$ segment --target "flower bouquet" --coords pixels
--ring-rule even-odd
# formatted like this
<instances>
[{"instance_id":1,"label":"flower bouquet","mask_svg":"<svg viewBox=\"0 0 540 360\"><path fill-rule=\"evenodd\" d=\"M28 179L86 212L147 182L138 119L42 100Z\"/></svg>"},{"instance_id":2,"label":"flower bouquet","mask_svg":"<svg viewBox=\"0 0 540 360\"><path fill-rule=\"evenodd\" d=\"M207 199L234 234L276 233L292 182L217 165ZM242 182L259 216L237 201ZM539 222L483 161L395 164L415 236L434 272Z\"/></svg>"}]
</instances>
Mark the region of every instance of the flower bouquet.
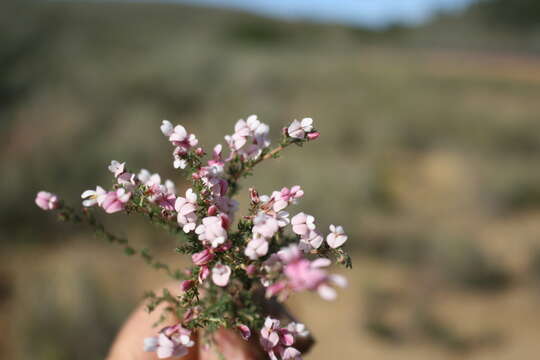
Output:
<instances>
[{"instance_id":1,"label":"flower bouquet","mask_svg":"<svg viewBox=\"0 0 540 360\"><path fill-rule=\"evenodd\" d=\"M157 330L155 336L140 340L145 351L156 351L158 358L183 357L194 344L194 331L203 330L205 344L212 346L212 333L223 328L234 329L246 340L253 334L257 337L261 347L270 359L300 359L301 355L294 342L309 335L304 324L293 322L283 324L266 310L265 301L284 302L293 292L316 291L323 299L332 300L336 297L335 286L344 287L347 282L342 276L328 273L326 268L335 262L351 268L351 260L341 246L348 240L341 226L330 225L329 232L324 234L317 229L315 217L302 212L291 215L285 210L305 195L300 186L284 187L270 195L260 195L255 188L248 188L249 208L246 214L237 217L238 202L233 197L239 192L241 179L251 174L256 165L266 160L278 157L283 150L291 145L301 146L321 136L314 128L312 118L297 119L283 129L279 144L272 148L268 137L269 127L253 115L236 123L233 134L225 136L229 154L224 155L222 145L216 145L208 159L196 136L181 126L163 120L160 130L173 147L173 166L185 174L190 187L182 194L177 194L175 184L169 180L162 182L161 176L144 169L134 173L122 162L112 161L109 167L115 182L110 190L100 187L82 192L82 210L77 210L67 205L56 195L44 191L38 192L35 202L41 209L57 211L61 220L88 225L101 237L122 247L127 255L139 255L153 267L164 271L176 281L181 290L180 295L174 295L165 289L160 295L150 291L146 294L148 311L154 311L159 304L168 304L165 310L178 320L176 324ZM151 222L165 228L178 238L177 253L190 255L193 264L188 269L176 270L154 258L146 249L136 250L126 239L110 233L98 219L93 210L98 207L108 214L120 212L142 215Z\"/></svg>"}]
</instances>

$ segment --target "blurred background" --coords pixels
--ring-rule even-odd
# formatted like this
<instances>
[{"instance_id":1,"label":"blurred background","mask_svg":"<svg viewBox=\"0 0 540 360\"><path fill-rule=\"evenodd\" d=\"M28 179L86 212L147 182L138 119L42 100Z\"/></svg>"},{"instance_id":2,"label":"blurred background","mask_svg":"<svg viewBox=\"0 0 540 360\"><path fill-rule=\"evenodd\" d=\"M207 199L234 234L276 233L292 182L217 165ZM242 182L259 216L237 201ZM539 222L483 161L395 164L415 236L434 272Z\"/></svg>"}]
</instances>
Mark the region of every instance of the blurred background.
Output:
<instances>
[{"instance_id":1,"label":"blurred background","mask_svg":"<svg viewBox=\"0 0 540 360\"><path fill-rule=\"evenodd\" d=\"M540 5L537 0L286 0L124 1L43 1L5 0L0 3L0 297L0 359L102 359L121 323L146 291L168 281L165 277L81 229L59 223L33 205L36 191L46 189L62 195L69 203L78 204L82 190L111 183L107 165L111 159L126 161L132 169L146 168L172 179L183 189L182 177L171 167L171 148L158 129L163 118L187 126L208 149L232 131L235 121L253 113L271 125L273 138L277 140L281 126L296 118L312 116L322 138L302 149L290 149L281 159L263 164L244 185L254 185L263 193L300 183L307 193L300 206L321 219L321 229L331 222L342 224L350 235L348 245L355 267L346 273L351 283L336 302L326 303L313 294L291 297L290 305L320 341L307 359L534 359L540 351ZM118 233L181 267L186 260L174 253L175 239L136 218L117 215L102 218Z\"/></svg>"}]
</instances>

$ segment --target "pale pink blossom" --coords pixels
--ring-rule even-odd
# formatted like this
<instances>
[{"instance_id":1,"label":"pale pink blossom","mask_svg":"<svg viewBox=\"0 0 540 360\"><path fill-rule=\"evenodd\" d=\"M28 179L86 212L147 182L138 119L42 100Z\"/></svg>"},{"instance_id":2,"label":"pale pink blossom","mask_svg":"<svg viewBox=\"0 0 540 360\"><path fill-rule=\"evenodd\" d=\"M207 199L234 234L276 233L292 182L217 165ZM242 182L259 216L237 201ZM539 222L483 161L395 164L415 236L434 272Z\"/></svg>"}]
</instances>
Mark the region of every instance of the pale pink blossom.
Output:
<instances>
[{"instance_id":1,"label":"pale pink blossom","mask_svg":"<svg viewBox=\"0 0 540 360\"><path fill-rule=\"evenodd\" d=\"M192 261L193 261L195 265L199 266L208 264L215 256L215 255L212 251L208 249L205 249L201 251L192 255Z\"/></svg>"},{"instance_id":2,"label":"pale pink blossom","mask_svg":"<svg viewBox=\"0 0 540 360\"><path fill-rule=\"evenodd\" d=\"M129 200L132 194L121 188L115 191L111 191L106 194L104 199L101 205L105 212L110 214L113 213L118 212L123 210L125 205Z\"/></svg>"},{"instance_id":3,"label":"pale pink blossom","mask_svg":"<svg viewBox=\"0 0 540 360\"><path fill-rule=\"evenodd\" d=\"M288 324L287 328L292 334L296 336L300 336L304 337L308 336L310 332L307 328L303 323L292 322Z\"/></svg>"},{"instance_id":4,"label":"pale pink blossom","mask_svg":"<svg viewBox=\"0 0 540 360\"><path fill-rule=\"evenodd\" d=\"M188 166L187 160L186 160L182 157L186 155L185 154L180 147L176 147L173 152L173 167L176 169L181 168L179 169L184 169Z\"/></svg>"},{"instance_id":5,"label":"pale pink blossom","mask_svg":"<svg viewBox=\"0 0 540 360\"><path fill-rule=\"evenodd\" d=\"M301 352L300 351L293 347L286 347L281 356L282 358L282 360L302 360Z\"/></svg>"},{"instance_id":6,"label":"pale pink blossom","mask_svg":"<svg viewBox=\"0 0 540 360\"><path fill-rule=\"evenodd\" d=\"M228 216L232 219L234 218L234 213L238 210L239 204L237 201L226 196L219 196L214 199L214 201L217 207L220 211Z\"/></svg>"},{"instance_id":7,"label":"pale pink blossom","mask_svg":"<svg viewBox=\"0 0 540 360\"><path fill-rule=\"evenodd\" d=\"M267 241L263 238L255 238L251 240L250 240L247 245L244 252L246 256L252 260L256 260L260 257L265 256L268 252L268 245L269 247L268 241Z\"/></svg>"},{"instance_id":8,"label":"pale pink blossom","mask_svg":"<svg viewBox=\"0 0 540 360\"><path fill-rule=\"evenodd\" d=\"M260 332L260 341L263 348L267 352L271 351L278 345L280 340L280 336L278 331L280 327L280 321L276 319L270 317L265 318L264 326Z\"/></svg>"},{"instance_id":9,"label":"pale pink blossom","mask_svg":"<svg viewBox=\"0 0 540 360\"><path fill-rule=\"evenodd\" d=\"M235 125L235 132L231 135L224 136L232 152L233 153L238 154L245 159L255 159L259 157L263 149L269 146L270 142L267 137L269 132L269 127L258 120L256 115L251 115L246 120L240 119Z\"/></svg>"},{"instance_id":10,"label":"pale pink blossom","mask_svg":"<svg viewBox=\"0 0 540 360\"><path fill-rule=\"evenodd\" d=\"M151 187L155 185L161 185L161 178L159 174L157 173L152 174L147 170L142 168L137 176L138 180L143 184L149 187Z\"/></svg>"},{"instance_id":11,"label":"pale pink blossom","mask_svg":"<svg viewBox=\"0 0 540 360\"><path fill-rule=\"evenodd\" d=\"M326 241L331 248L337 248L341 246L347 241L348 237L345 233L343 227L341 226L336 226L332 224L329 228L331 232L327 236Z\"/></svg>"},{"instance_id":12,"label":"pale pink blossom","mask_svg":"<svg viewBox=\"0 0 540 360\"><path fill-rule=\"evenodd\" d=\"M280 211L275 214L275 218L277 222L279 227L283 227L287 226L290 222L289 217L289 213L285 211Z\"/></svg>"},{"instance_id":13,"label":"pale pink blossom","mask_svg":"<svg viewBox=\"0 0 540 360\"><path fill-rule=\"evenodd\" d=\"M245 340L248 340L251 336L251 331L249 327L243 324L239 324L238 326L237 324L237 328L240 333L241 337Z\"/></svg>"},{"instance_id":14,"label":"pale pink blossom","mask_svg":"<svg viewBox=\"0 0 540 360\"><path fill-rule=\"evenodd\" d=\"M305 137L305 134L311 132L313 129L313 120L310 118L305 118L300 121L296 120L295 120L291 123L287 130L288 135L293 138L302 139Z\"/></svg>"},{"instance_id":15,"label":"pale pink blossom","mask_svg":"<svg viewBox=\"0 0 540 360\"><path fill-rule=\"evenodd\" d=\"M125 172L125 162L123 163L121 163L115 160L112 160L111 163L108 168L110 172L112 172L116 178Z\"/></svg>"},{"instance_id":16,"label":"pale pink blossom","mask_svg":"<svg viewBox=\"0 0 540 360\"><path fill-rule=\"evenodd\" d=\"M198 144L198 140L194 134L187 133L186 129L181 125L176 125L173 130L169 137L169 141L175 146L179 147L187 152L187 151Z\"/></svg>"},{"instance_id":17,"label":"pale pink blossom","mask_svg":"<svg viewBox=\"0 0 540 360\"><path fill-rule=\"evenodd\" d=\"M299 245L302 249L302 250L309 251L312 249L318 249L322 244L324 240L323 235L322 237L321 233L316 230L311 230L308 234L301 237Z\"/></svg>"},{"instance_id":18,"label":"pale pink blossom","mask_svg":"<svg viewBox=\"0 0 540 360\"><path fill-rule=\"evenodd\" d=\"M294 291L305 291L303 290L317 291L322 298L326 300L333 300L336 296L335 290L328 285L333 284L342 287L346 286L346 281L341 275L329 275L324 268L330 265L331 261L326 258L321 258L311 261L303 257L301 252L297 246L293 245L282 249L278 253L279 258L285 265L283 272L287 280L287 287Z\"/></svg>"},{"instance_id":19,"label":"pale pink blossom","mask_svg":"<svg viewBox=\"0 0 540 360\"><path fill-rule=\"evenodd\" d=\"M227 239L227 232L224 226L224 221L223 217L219 216L209 216L211 217L206 217L202 220L202 224L197 227L195 231L198 236L199 240L210 245L215 248L224 243Z\"/></svg>"},{"instance_id":20,"label":"pale pink blossom","mask_svg":"<svg viewBox=\"0 0 540 360\"><path fill-rule=\"evenodd\" d=\"M202 266L201 267L198 275L198 279L199 283L203 283L206 278L208 278L209 275L210 277L210 270L208 266L204 265Z\"/></svg>"},{"instance_id":21,"label":"pale pink blossom","mask_svg":"<svg viewBox=\"0 0 540 360\"><path fill-rule=\"evenodd\" d=\"M282 262L286 264L300 259L302 258L302 254L298 247L299 246L297 246L293 244L283 248L278 251L276 257ZM274 260L275 262L275 257Z\"/></svg>"},{"instance_id":22,"label":"pale pink blossom","mask_svg":"<svg viewBox=\"0 0 540 360\"><path fill-rule=\"evenodd\" d=\"M301 360L301 355L299 351L291 346L294 342L294 336L287 328L281 327L279 320L273 319L268 316L265 320L264 326L260 332L260 343L269 356L271 360L277 360L280 358L283 360Z\"/></svg>"},{"instance_id":23,"label":"pale pink blossom","mask_svg":"<svg viewBox=\"0 0 540 360\"><path fill-rule=\"evenodd\" d=\"M282 188L280 192L275 191L270 198L274 200L273 207L274 211L278 212L286 208L290 203L295 204L297 203L297 199L301 198L304 194L304 193L300 186L296 185L289 189L286 187Z\"/></svg>"},{"instance_id":24,"label":"pale pink blossom","mask_svg":"<svg viewBox=\"0 0 540 360\"><path fill-rule=\"evenodd\" d=\"M160 359L164 359L173 357L177 358L185 356L188 352L188 348L194 346L194 342L190 337L191 332L189 330L185 329L179 325L164 328L159 334L158 336L146 338L144 340L144 351L151 352L156 352L157 357Z\"/></svg>"},{"instance_id":25,"label":"pale pink blossom","mask_svg":"<svg viewBox=\"0 0 540 360\"><path fill-rule=\"evenodd\" d=\"M212 280L216 286L224 287L228 284L230 277L231 273L231 269L229 266L221 264L217 264L213 267L212 272Z\"/></svg>"},{"instance_id":26,"label":"pale pink blossom","mask_svg":"<svg viewBox=\"0 0 540 360\"><path fill-rule=\"evenodd\" d=\"M104 200L107 193L106 190L99 186L98 187L97 185L96 190L88 190L84 191L81 195L81 198L84 199L82 203L84 207L90 207L96 205L101 206Z\"/></svg>"},{"instance_id":27,"label":"pale pink blossom","mask_svg":"<svg viewBox=\"0 0 540 360\"><path fill-rule=\"evenodd\" d=\"M52 193L44 191L41 191L37 193L35 200L36 205L42 209L47 211L56 209L60 207L60 200L58 196Z\"/></svg>"},{"instance_id":28,"label":"pale pink blossom","mask_svg":"<svg viewBox=\"0 0 540 360\"><path fill-rule=\"evenodd\" d=\"M192 231L196 228L197 214L196 216L197 202L197 196L193 190L190 187L186 192L185 197L180 197L176 198L174 207L177 212L177 220L179 224L183 226L183 231L187 233Z\"/></svg>"},{"instance_id":29,"label":"pale pink blossom","mask_svg":"<svg viewBox=\"0 0 540 360\"><path fill-rule=\"evenodd\" d=\"M278 231L279 227L278 221L273 217L266 214L261 211L253 220L253 226L252 231L255 236L260 236L265 238L269 238L273 237L276 232Z\"/></svg>"},{"instance_id":30,"label":"pale pink blossom","mask_svg":"<svg viewBox=\"0 0 540 360\"><path fill-rule=\"evenodd\" d=\"M162 125L160 127L161 132L166 136L169 137L173 134L174 130L174 127L172 123L167 120L163 120L162 123Z\"/></svg>"},{"instance_id":31,"label":"pale pink blossom","mask_svg":"<svg viewBox=\"0 0 540 360\"><path fill-rule=\"evenodd\" d=\"M265 296L268 298L274 297L274 296L278 295L287 288L287 283L284 281L279 281L269 285L266 287Z\"/></svg>"},{"instance_id":32,"label":"pale pink blossom","mask_svg":"<svg viewBox=\"0 0 540 360\"><path fill-rule=\"evenodd\" d=\"M122 172L117 178L117 182L121 185L128 189L132 190L137 184L138 179L136 178L135 174L134 174L127 172Z\"/></svg>"},{"instance_id":33,"label":"pale pink blossom","mask_svg":"<svg viewBox=\"0 0 540 360\"><path fill-rule=\"evenodd\" d=\"M312 132L311 132L307 134L307 138L310 140L314 140L320 137L320 133L316 131Z\"/></svg>"},{"instance_id":34,"label":"pale pink blossom","mask_svg":"<svg viewBox=\"0 0 540 360\"><path fill-rule=\"evenodd\" d=\"M223 173L225 162L222 158L221 156L222 150L222 144L218 144L214 147L213 151L213 155L212 159L209 160L208 163L209 170L211 174L216 175Z\"/></svg>"},{"instance_id":35,"label":"pale pink blossom","mask_svg":"<svg viewBox=\"0 0 540 360\"><path fill-rule=\"evenodd\" d=\"M301 212L293 217L291 220L291 223L293 228L293 232L299 235L304 236L308 236L309 232L315 230L314 217Z\"/></svg>"}]
</instances>

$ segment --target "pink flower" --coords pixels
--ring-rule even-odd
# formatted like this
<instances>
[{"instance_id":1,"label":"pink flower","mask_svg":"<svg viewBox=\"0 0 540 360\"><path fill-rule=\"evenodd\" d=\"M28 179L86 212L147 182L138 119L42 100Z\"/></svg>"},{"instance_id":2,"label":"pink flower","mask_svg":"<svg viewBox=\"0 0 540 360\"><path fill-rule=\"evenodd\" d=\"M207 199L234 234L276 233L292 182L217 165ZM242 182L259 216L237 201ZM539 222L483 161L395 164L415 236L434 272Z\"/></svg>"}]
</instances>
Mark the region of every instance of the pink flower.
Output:
<instances>
[{"instance_id":1,"label":"pink flower","mask_svg":"<svg viewBox=\"0 0 540 360\"><path fill-rule=\"evenodd\" d=\"M210 245L215 248L224 243L227 239L227 232L223 225L223 218L216 216L212 216L210 217L206 217L202 220L202 224L197 227L195 231L198 235L199 240Z\"/></svg>"},{"instance_id":2,"label":"pink flower","mask_svg":"<svg viewBox=\"0 0 540 360\"><path fill-rule=\"evenodd\" d=\"M301 198L304 194L304 192L299 185L295 185L289 189L285 187L281 189L280 194L282 199L288 202L290 202L295 203L297 199Z\"/></svg>"},{"instance_id":3,"label":"pink flower","mask_svg":"<svg viewBox=\"0 0 540 360\"><path fill-rule=\"evenodd\" d=\"M191 148L197 145L198 141L194 134L188 134L185 128L181 124L174 127L172 132L169 136L169 141L174 145L181 148L187 152Z\"/></svg>"},{"instance_id":4,"label":"pink flower","mask_svg":"<svg viewBox=\"0 0 540 360\"><path fill-rule=\"evenodd\" d=\"M127 192L122 188L115 191L108 192L105 197L101 205L105 212L110 214L113 213L118 212L123 210L125 205L129 200L131 196L131 193Z\"/></svg>"},{"instance_id":5,"label":"pink flower","mask_svg":"<svg viewBox=\"0 0 540 360\"><path fill-rule=\"evenodd\" d=\"M325 271L315 266L307 259L301 259L287 264L284 270L284 273L288 279L290 287L295 291L315 290L328 279Z\"/></svg>"},{"instance_id":6,"label":"pink flower","mask_svg":"<svg viewBox=\"0 0 540 360\"><path fill-rule=\"evenodd\" d=\"M285 247L281 249L277 252L277 256L281 262L282 262L286 264L291 262L296 261L302 258L302 254L297 246L293 244L287 247Z\"/></svg>"},{"instance_id":7,"label":"pink flower","mask_svg":"<svg viewBox=\"0 0 540 360\"><path fill-rule=\"evenodd\" d=\"M225 163L221 156L222 148L222 144L218 144L214 147L213 152L213 157L212 159L208 161L208 165L210 172L214 175L220 174L223 173Z\"/></svg>"},{"instance_id":8,"label":"pink flower","mask_svg":"<svg viewBox=\"0 0 540 360\"><path fill-rule=\"evenodd\" d=\"M305 337L309 335L309 332L307 328L304 324L295 322L292 322L288 324L287 328L290 333L296 336L300 336Z\"/></svg>"},{"instance_id":9,"label":"pink flower","mask_svg":"<svg viewBox=\"0 0 540 360\"><path fill-rule=\"evenodd\" d=\"M203 251L196 253L192 255L192 260L195 265L200 266L208 264L215 256L213 252L208 249L204 249Z\"/></svg>"},{"instance_id":10,"label":"pink flower","mask_svg":"<svg viewBox=\"0 0 540 360\"><path fill-rule=\"evenodd\" d=\"M333 300L336 296L335 290L328 285L331 283L343 287L347 286L345 278L339 275L328 275L323 268L328 266L332 263L329 259L321 258L311 261L303 257L298 247L294 245L281 249L278 253L279 258L285 265L283 272L287 280L287 284L290 289L297 292L306 290L317 291L322 298L326 300Z\"/></svg>"},{"instance_id":11,"label":"pink flower","mask_svg":"<svg viewBox=\"0 0 540 360\"><path fill-rule=\"evenodd\" d=\"M212 280L217 286L224 287L228 284L231 273L231 269L229 266L221 264L216 264L212 270Z\"/></svg>"},{"instance_id":12,"label":"pink flower","mask_svg":"<svg viewBox=\"0 0 540 360\"><path fill-rule=\"evenodd\" d=\"M224 136L232 152L233 153L238 154L245 159L255 159L259 157L263 149L269 146L270 142L267 137L269 130L268 126L258 120L256 115L251 115L246 120L240 119L235 125L235 132L231 135Z\"/></svg>"},{"instance_id":13,"label":"pink flower","mask_svg":"<svg viewBox=\"0 0 540 360\"><path fill-rule=\"evenodd\" d=\"M267 254L268 252L268 242L263 238L255 238L248 242L244 254L252 260L255 260Z\"/></svg>"},{"instance_id":14,"label":"pink flower","mask_svg":"<svg viewBox=\"0 0 540 360\"><path fill-rule=\"evenodd\" d=\"M315 131L316 132L311 132L307 134L307 138L310 140L314 140L320 137L320 133Z\"/></svg>"},{"instance_id":15,"label":"pink flower","mask_svg":"<svg viewBox=\"0 0 540 360\"><path fill-rule=\"evenodd\" d=\"M311 251L311 250L320 248L324 240L324 239L321 234L316 230L312 230L306 235L301 237L298 245L302 251L307 252Z\"/></svg>"},{"instance_id":16,"label":"pink flower","mask_svg":"<svg viewBox=\"0 0 540 360\"><path fill-rule=\"evenodd\" d=\"M90 207L96 205L101 206L105 198L107 193L102 187L98 186L97 186L95 191L93 190L88 190L84 191L81 195L81 198L86 199L81 203L86 207Z\"/></svg>"},{"instance_id":17,"label":"pink flower","mask_svg":"<svg viewBox=\"0 0 540 360\"><path fill-rule=\"evenodd\" d=\"M156 352L158 358L163 359L173 357L182 357L188 353L188 348L193 346L194 344L190 337L190 331L178 325L175 326L167 327L160 332L158 336L146 338L144 340L144 350L148 352Z\"/></svg>"},{"instance_id":18,"label":"pink flower","mask_svg":"<svg viewBox=\"0 0 540 360\"><path fill-rule=\"evenodd\" d=\"M259 236L266 238L270 238L274 236L274 234L278 231L279 227L278 221L274 218L262 212L260 212L253 220L253 224L254 224L252 229L253 233L256 237Z\"/></svg>"},{"instance_id":19,"label":"pink flower","mask_svg":"<svg viewBox=\"0 0 540 360\"><path fill-rule=\"evenodd\" d=\"M331 248L337 248L341 246L347 241L348 237L344 232L344 230L342 226L336 226L332 224L332 225L329 226L331 233L327 235L326 241Z\"/></svg>"},{"instance_id":20,"label":"pink flower","mask_svg":"<svg viewBox=\"0 0 540 360\"><path fill-rule=\"evenodd\" d=\"M293 232L299 235L303 236L307 236L311 230L315 230L314 217L301 212L293 217L291 220L291 223L293 227Z\"/></svg>"},{"instance_id":21,"label":"pink flower","mask_svg":"<svg viewBox=\"0 0 540 360\"><path fill-rule=\"evenodd\" d=\"M210 275L210 270L207 265L202 265L204 266L201 266L198 276L198 279L199 283L203 283L206 278Z\"/></svg>"},{"instance_id":22,"label":"pink flower","mask_svg":"<svg viewBox=\"0 0 540 360\"><path fill-rule=\"evenodd\" d=\"M301 237L299 245L302 249L302 250L309 251L312 249L318 249L322 244L324 240L323 236L316 230L311 230L308 234Z\"/></svg>"},{"instance_id":23,"label":"pink flower","mask_svg":"<svg viewBox=\"0 0 540 360\"><path fill-rule=\"evenodd\" d=\"M274 360L278 359L277 354L283 360L296 360L301 359L301 355L299 351L291 346L294 342L294 335L286 328L280 327L280 322L278 320L267 317L265 320L264 326L260 332L260 342L263 348L269 355L270 359Z\"/></svg>"},{"instance_id":24,"label":"pink flower","mask_svg":"<svg viewBox=\"0 0 540 360\"><path fill-rule=\"evenodd\" d=\"M279 294L284 290L286 289L287 285L288 284L284 281L279 281L275 283L271 285L270 285L266 288L265 295L268 299Z\"/></svg>"},{"instance_id":25,"label":"pink flower","mask_svg":"<svg viewBox=\"0 0 540 360\"><path fill-rule=\"evenodd\" d=\"M190 187L186 192L185 198L181 197L176 198L174 207L177 212L177 220L179 224L183 226L183 231L188 233L196 228L197 214L196 216L197 202L197 196Z\"/></svg>"},{"instance_id":26,"label":"pink flower","mask_svg":"<svg viewBox=\"0 0 540 360\"><path fill-rule=\"evenodd\" d=\"M147 170L142 168L137 176L137 177L140 182L150 188L161 185L161 178L159 174L157 173L152 174Z\"/></svg>"},{"instance_id":27,"label":"pink flower","mask_svg":"<svg viewBox=\"0 0 540 360\"><path fill-rule=\"evenodd\" d=\"M293 347L287 347L283 352L281 356L283 360L302 360L301 354L300 351Z\"/></svg>"},{"instance_id":28,"label":"pink flower","mask_svg":"<svg viewBox=\"0 0 540 360\"><path fill-rule=\"evenodd\" d=\"M298 120L294 120L290 125L287 130L288 135L293 138L302 139L305 137L305 134L311 132L313 129L313 124L312 126L313 120L310 118L304 118L299 122Z\"/></svg>"},{"instance_id":29,"label":"pink flower","mask_svg":"<svg viewBox=\"0 0 540 360\"><path fill-rule=\"evenodd\" d=\"M116 178L125 172L125 162L123 163L119 163L118 161L114 160L112 160L111 163L108 168L110 172L112 172Z\"/></svg>"},{"instance_id":30,"label":"pink flower","mask_svg":"<svg viewBox=\"0 0 540 360\"><path fill-rule=\"evenodd\" d=\"M194 286L194 281L192 280L184 280L183 282L182 280L180 287L182 291L186 291L190 289Z\"/></svg>"},{"instance_id":31,"label":"pink flower","mask_svg":"<svg viewBox=\"0 0 540 360\"><path fill-rule=\"evenodd\" d=\"M60 207L60 201L57 195L54 194L49 192L43 191L41 191L37 193L35 200L36 205L42 209L47 211L56 209Z\"/></svg>"},{"instance_id":32,"label":"pink flower","mask_svg":"<svg viewBox=\"0 0 540 360\"><path fill-rule=\"evenodd\" d=\"M280 338L278 330L279 330L280 324L279 320L270 317L266 317L264 325L260 332L260 341L263 348L267 352L271 351L279 344Z\"/></svg>"},{"instance_id":33,"label":"pink flower","mask_svg":"<svg viewBox=\"0 0 540 360\"><path fill-rule=\"evenodd\" d=\"M247 340L249 339L251 335L251 331L249 327L243 324L239 324L238 326L237 324L237 328L240 333L241 337L245 340Z\"/></svg>"},{"instance_id":34,"label":"pink flower","mask_svg":"<svg viewBox=\"0 0 540 360\"><path fill-rule=\"evenodd\" d=\"M174 159L173 163L173 167L176 169L180 168L181 169L185 169L188 164L186 159L182 158L182 157L186 155L184 151L179 147L176 147L173 152L173 159Z\"/></svg>"}]
</instances>

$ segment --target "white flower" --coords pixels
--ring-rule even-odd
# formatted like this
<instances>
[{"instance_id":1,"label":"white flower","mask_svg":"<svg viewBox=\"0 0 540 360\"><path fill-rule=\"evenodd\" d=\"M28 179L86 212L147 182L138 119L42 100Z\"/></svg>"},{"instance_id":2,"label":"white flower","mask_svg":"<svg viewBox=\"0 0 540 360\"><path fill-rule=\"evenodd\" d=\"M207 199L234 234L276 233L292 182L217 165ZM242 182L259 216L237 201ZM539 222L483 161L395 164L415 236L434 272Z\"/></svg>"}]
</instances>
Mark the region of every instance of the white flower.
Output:
<instances>
[{"instance_id":1,"label":"white flower","mask_svg":"<svg viewBox=\"0 0 540 360\"><path fill-rule=\"evenodd\" d=\"M186 192L186 197L178 197L175 202L175 209L177 212L177 220L179 224L183 226L183 231L187 233L195 229L197 220L196 209L197 196L190 187Z\"/></svg>"},{"instance_id":2,"label":"white flower","mask_svg":"<svg viewBox=\"0 0 540 360\"><path fill-rule=\"evenodd\" d=\"M310 118L303 118L300 123L298 120L294 120L290 125L287 130L288 135L293 138L303 139L304 138L306 133L311 132L313 129L313 124L312 126L313 120Z\"/></svg>"},{"instance_id":3,"label":"white flower","mask_svg":"<svg viewBox=\"0 0 540 360\"><path fill-rule=\"evenodd\" d=\"M230 277L231 273L231 269L229 266L221 264L216 264L212 270L212 280L217 286L224 287L228 284Z\"/></svg>"},{"instance_id":4,"label":"white flower","mask_svg":"<svg viewBox=\"0 0 540 360\"><path fill-rule=\"evenodd\" d=\"M98 186L97 186L95 191L93 190L88 190L84 191L81 195L81 198L86 199L81 203L86 207L90 207L96 205L96 204L100 207L104 200L107 193L102 187Z\"/></svg>"},{"instance_id":5,"label":"white flower","mask_svg":"<svg viewBox=\"0 0 540 360\"><path fill-rule=\"evenodd\" d=\"M300 212L291 219L291 223L293 228L293 232L299 235L304 236L308 235L310 231L315 230L315 225L314 223L315 219L312 215L308 215L302 212Z\"/></svg>"},{"instance_id":6,"label":"white flower","mask_svg":"<svg viewBox=\"0 0 540 360\"><path fill-rule=\"evenodd\" d=\"M306 250L308 251L312 249L318 249L322 244L324 240L323 236L316 230L311 230L308 234L301 237L300 241L300 245L302 248L302 250Z\"/></svg>"},{"instance_id":7,"label":"white flower","mask_svg":"<svg viewBox=\"0 0 540 360\"><path fill-rule=\"evenodd\" d=\"M137 177L143 184L150 187L154 185L160 185L161 183L161 178L159 174L157 173L151 174L148 170L144 169L141 169Z\"/></svg>"},{"instance_id":8,"label":"white flower","mask_svg":"<svg viewBox=\"0 0 540 360\"><path fill-rule=\"evenodd\" d=\"M122 174L125 170L125 162L123 163L119 163L118 161L114 160L112 160L111 163L108 168L110 172L112 172L113 173L115 177L117 177Z\"/></svg>"},{"instance_id":9,"label":"white flower","mask_svg":"<svg viewBox=\"0 0 540 360\"><path fill-rule=\"evenodd\" d=\"M165 136L170 137L174 131L174 127L173 127L172 123L167 120L163 120L161 125L160 128L161 131Z\"/></svg>"},{"instance_id":10,"label":"white flower","mask_svg":"<svg viewBox=\"0 0 540 360\"><path fill-rule=\"evenodd\" d=\"M247 245L244 252L246 256L250 258L251 260L255 260L262 256L266 255L268 252L268 242L263 238L253 238Z\"/></svg>"},{"instance_id":11,"label":"white flower","mask_svg":"<svg viewBox=\"0 0 540 360\"><path fill-rule=\"evenodd\" d=\"M221 217L215 216L204 217L201 224L194 230L198 236L199 240L210 244L214 248L215 248L224 243L227 239L227 231L223 226Z\"/></svg>"},{"instance_id":12,"label":"white flower","mask_svg":"<svg viewBox=\"0 0 540 360\"><path fill-rule=\"evenodd\" d=\"M278 221L274 218L262 212L260 212L253 220L254 227L253 225L252 231L255 236L260 236L266 238L270 238L279 230L279 225Z\"/></svg>"},{"instance_id":13,"label":"white flower","mask_svg":"<svg viewBox=\"0 0 540 360\"><path fill-rule=\"evenodd\" d=\"M336 226L332 224L332 225L329 226L331 233L327 235L326 241L331 248L337 248L344 244L347 241L348 237L344 232L344 230L342 226Z\"/></svg>"}]
</instances>

